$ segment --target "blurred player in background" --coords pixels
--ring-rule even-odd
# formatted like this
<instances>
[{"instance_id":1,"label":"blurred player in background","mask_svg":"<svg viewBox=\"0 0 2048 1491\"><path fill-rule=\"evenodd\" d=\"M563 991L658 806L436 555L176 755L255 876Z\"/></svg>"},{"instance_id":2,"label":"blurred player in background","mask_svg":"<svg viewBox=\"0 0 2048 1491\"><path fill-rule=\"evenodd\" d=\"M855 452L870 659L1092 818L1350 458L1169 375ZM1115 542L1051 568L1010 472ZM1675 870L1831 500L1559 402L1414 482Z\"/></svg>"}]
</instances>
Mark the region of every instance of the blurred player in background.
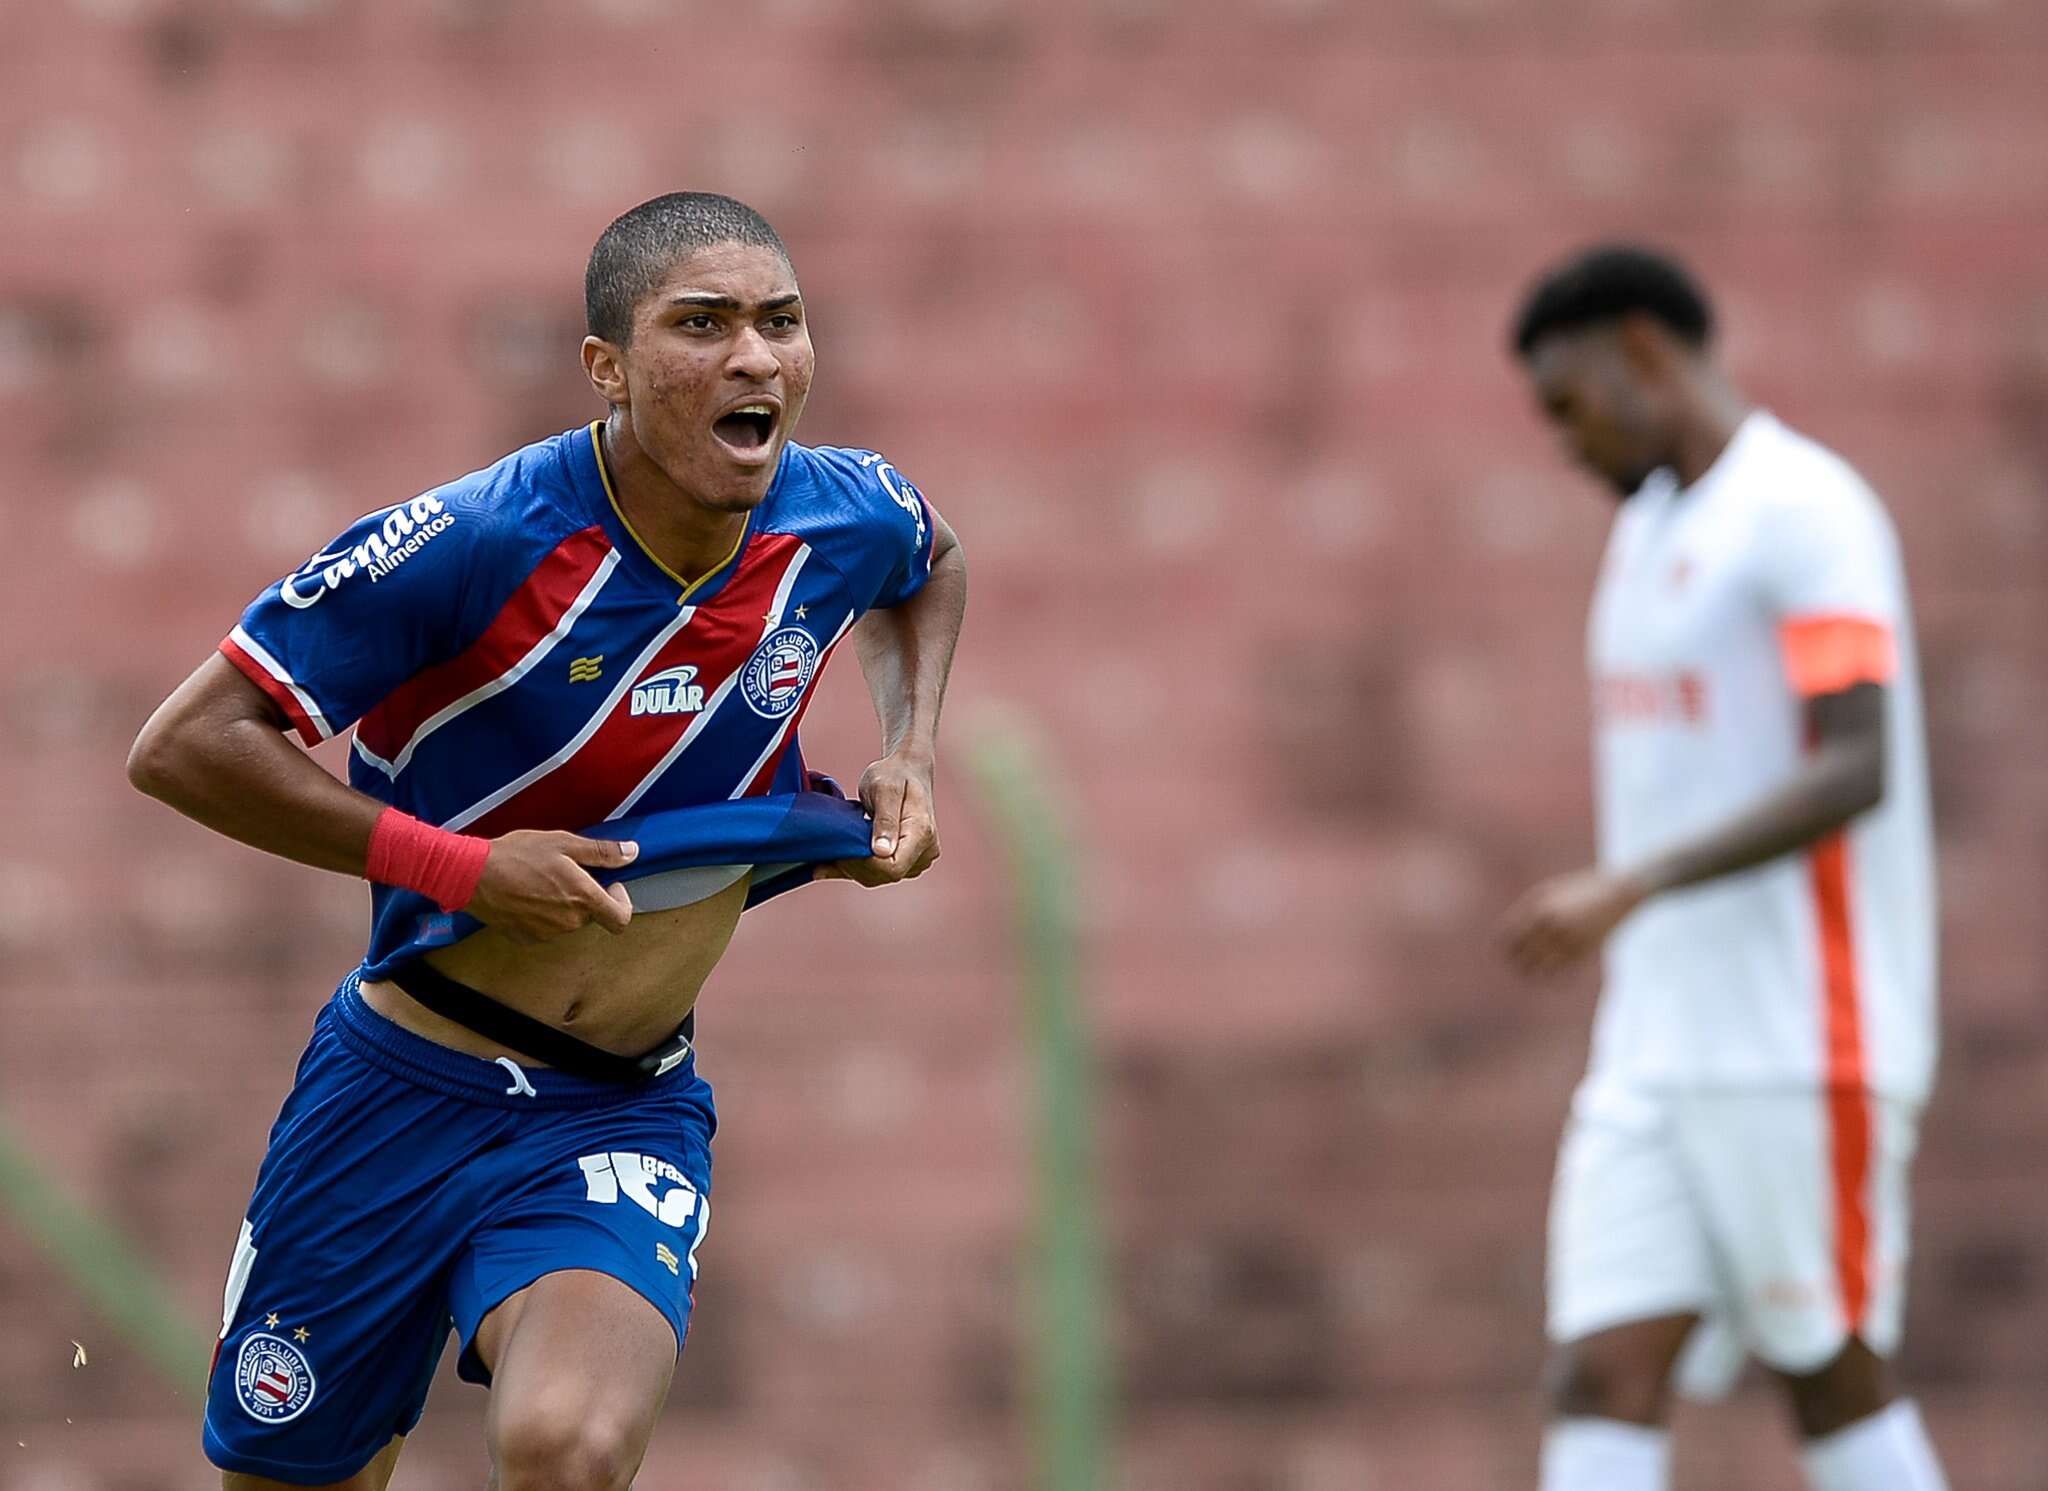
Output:
<instances>
[{"instance_id":1,"label":"blurred player in background","mask_svg":"<svg viewBox=\"0 0 2048 1491\"><path fill-rule=\"evenodd\" d=\"M1589 250L1546 275L1527 296L1512 346L1567 450L1621 499L1591 612L1589 647L1596 726L1598 866L1538 884L1507 915L1505 948L1520 971L1546 975L1605 949L1605 976L1588 1074L1574 1098L1551 1203L1548 1273L1552 1414L1543 1452L1542 1491L1648 1491L1667 1485L1669 1388L1710 1396L1728 1388L1747 1353L1765 1361L1786 1387L1816 1491L1940 1491L1945 1482L1914 1405L1895 1397L1887 1362L1899 1343L1908 1247L1908 1171L1936 1057L1935 884L1915 648L1898 544L1879 499L1841 459L1744 402L1712 357L1713 313L1693 279L1671 260L1634 248Z\"/></svg>"},{"instance_id":2,"label":"blurred player in background","mask_svg":"<svg viewBox=\"0 0 2048 1491\"><path fill-rule=\"evenodd\" d=\"M726 197L680 193L642 204L606 229L587 265L584 368L610 414L361 521L271 589L146 725L129 760L133 782L208 827L264 850L373 882L370 952L323 1011L271 1140L231 1270L204 1440L231 1491L285 1484L381 1491L420 1412L453 1318L463 1376L491 1386L487 1434L496 1491L625 1491L643 1458L685 1334L708 1205L713 1108L684 1023L751 896L792 857L871 885L918 875L939 852L931 784L940 704L965 604L965 563L950 529L880 455L792 444L814 369L803 304L784 245L758 213ZM795 727L832 648L853 636L886 738L860 789L874 820L807 785ZM298 750L356 725L347 786ZM662 857L691 867L623 884ZM631 821L637 843L597 831Z\"/></svg>"}]
</instances>

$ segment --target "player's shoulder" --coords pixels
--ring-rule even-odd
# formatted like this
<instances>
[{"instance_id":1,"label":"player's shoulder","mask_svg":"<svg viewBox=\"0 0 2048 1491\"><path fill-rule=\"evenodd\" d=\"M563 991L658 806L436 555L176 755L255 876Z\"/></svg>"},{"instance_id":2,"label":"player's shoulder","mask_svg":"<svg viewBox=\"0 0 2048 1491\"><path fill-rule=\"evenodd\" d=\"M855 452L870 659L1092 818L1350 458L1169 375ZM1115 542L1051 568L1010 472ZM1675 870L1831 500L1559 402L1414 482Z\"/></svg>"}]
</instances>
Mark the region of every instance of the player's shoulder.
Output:
<instances>
[{"instance_id":1,"label":"player's shoulder","mask_svg":"<svg viewBox=\"0 0 2048 1491\"><path fill-rule=\"evenodd\" d=\"M876 450L858 447L800 445L793 442L787 447L792 495L805 494L822 505L842 504L849 509L863 511L873 508L878 501L901 506L900 492L915 488L894 462Z\"/></svg>"},{"instance_id":2,"label":"player's shoulder","mask_svg":"<svg viewBox=\"0 0 2048 1491\"><path fill-rule=\"evenodd\" d=\"M791 445L785 449L783 474L768 520L783 531L822 536L837 533L852 537L907 526L922 534L927 524L927 508L921 493L893 462L876 450L854 447Z\"/></svg>"},{"instance_id":3,"label":"player's shoulder","mask_svg":"<svg viewBox=\"0 0 2048 1491\"><path fill-rule=\"evenodd\" d=\"M573 440L585 432L574 432L517 449L493 463L359 516L331 543L283 584L287 601L302 608L315 581L323 591L339 591L356 575L380 583L405 570L405 590L459 583L468 588L471 578L503 571L514 580L578 528Z\"/></svg>"},{"instance_id":4,"label":"player's shoulder","mask_svg":"<svg viewBox=\"0 0 2048 1491\"><path fill-rule=\"evenodd\" d=\"M1751 485L1758 497L1770 505L1809 505L1879 506L1878 496L1849 460L1815 438L1798 431L1769 414L1753 415L1756 437L1750 457Z\"/></svg>"},{"instance_id":5,"label":"player's shoulder","mask_svg":"<svg viewBox=\"0 0 2048 1491\"><path fill-rule=\"evenodd\" d=\"M1892 524L1880 496L1848 460L1828 446L1766 414L1758 414L1745 462L1743 486L1758 518L1758 541L1769 544L1785 524L1824 529L1856 528L1889 534Z\"/></svg>"},{"instance_id":6,"label":"player's shoulder","mask_svg":"<svg viewBox=\"0 0 2048 1491\"><path fill-rule=\"evenodd\" d=\"M518 448L488 465L449 480L412 500L436 504L465 523L478 537L527 534L538 539L563 526L588 522L579 464L595 466L588 427L581 427Z\"/></svg>"}]
</instances>

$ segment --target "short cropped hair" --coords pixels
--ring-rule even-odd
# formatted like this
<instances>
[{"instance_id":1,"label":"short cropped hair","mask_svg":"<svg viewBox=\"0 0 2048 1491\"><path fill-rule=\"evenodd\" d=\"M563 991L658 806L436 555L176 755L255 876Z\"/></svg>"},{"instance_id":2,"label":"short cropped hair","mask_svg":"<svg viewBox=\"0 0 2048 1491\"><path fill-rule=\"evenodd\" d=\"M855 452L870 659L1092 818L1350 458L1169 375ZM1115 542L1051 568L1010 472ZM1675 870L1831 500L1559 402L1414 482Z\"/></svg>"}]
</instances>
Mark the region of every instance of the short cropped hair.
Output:
<instances>
[{"instance_id":1,"label":"short cropped hair","mask_svg":"<svg viewBox=\"0 0 2048 1491\"><path fill-rule=\"evenodd\" d=\"M1514 352L1526 360L1540 340L1554 333L1574 331L1634 313L1648 314L1694 348L1704 348L1714 335L1714 315L1705 294L1689 271L1670 257L1637 245L1609 244L1586 249L1546 273L1527 294L1511 332Z\"/></svg>"},{"instance_id":2,"label":"short cropped hair","mask_svg":"<svg viewBox=\"0 0 2048 1491\"><path fill-rule=\"evenodd\" d=\"M589 334L623 347L631 336L635 306L650 293L680 259L703 248L734 242L772 249L788 264L789 254L775 230L758 211L730 197L703 192L676 192L645 201L614 220L597 240L588 262L585 279L586 324Z\"/></svg>"}]
</instances>

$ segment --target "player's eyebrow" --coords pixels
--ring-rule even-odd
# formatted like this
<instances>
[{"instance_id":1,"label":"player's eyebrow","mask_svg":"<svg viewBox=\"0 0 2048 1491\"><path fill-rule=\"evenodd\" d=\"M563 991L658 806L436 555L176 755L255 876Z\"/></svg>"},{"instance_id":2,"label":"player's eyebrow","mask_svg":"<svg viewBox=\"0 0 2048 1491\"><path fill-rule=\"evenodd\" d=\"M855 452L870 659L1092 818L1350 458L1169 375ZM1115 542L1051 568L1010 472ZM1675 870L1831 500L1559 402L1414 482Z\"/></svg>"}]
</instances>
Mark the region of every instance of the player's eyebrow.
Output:
<instances>
[{"instance_id":1,"label":"player's eyebrow","mask_svg":"<svg viewBox=\"0 0 2048 1491\"><path fill-rule=\"evenodd\" d=\"M742 303L733 297L713 292L686 292L671 296L670 306L691 306L708 309L735 311L744 309ZM799 303L802 297L796 292L788 292L759 302L759 311L775 311Z\"/></svg>"}]
</instances>

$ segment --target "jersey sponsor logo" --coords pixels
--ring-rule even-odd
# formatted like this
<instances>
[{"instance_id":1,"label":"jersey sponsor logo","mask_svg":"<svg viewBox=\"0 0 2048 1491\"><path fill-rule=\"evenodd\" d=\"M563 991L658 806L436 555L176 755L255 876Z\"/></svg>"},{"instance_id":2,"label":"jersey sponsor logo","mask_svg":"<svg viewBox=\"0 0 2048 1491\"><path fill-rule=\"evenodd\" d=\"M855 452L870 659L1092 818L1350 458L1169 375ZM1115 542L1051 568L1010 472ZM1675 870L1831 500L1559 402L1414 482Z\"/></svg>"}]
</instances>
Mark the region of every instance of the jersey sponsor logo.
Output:
<instances>
[{"instance_id":1,"label":"jersey sponsor logo","mask_svg":"<svg viewBox=\"0 0 2048 1491\"><path fill-rule=\"evenodd\" d=\"M357 573L367 574L375 584L424 548L432 539L453 526L456 520L439 498L427 494L392 508L379 527L371 530L360 543L348 550L317 553L297 572L280 583L280 596L296 609L310 608Z\"/></svg>"},{"instance_id":2,"label":"jersey sponsor logo","mask_svg":"<svg viewBox=\"0 0 2048 1491\"><path fill-rule=\"evenodd\" d=\"M315 1379L305 1352L292 1342L266 1331L252 1334L243 1344L237 1357L234 1381L238 1402L251 1417L266 1423L281 1423L297 1418L309 1405L315 1393Z\"/></svg>"},{"instance_id":3,"label":"jersey sponsor logo","mask_svg":"<svg viewBox=\"0 0 2048 1491\"><path fill-rule=\"evenodd\" d=\"M916 547L921 550L925 542L927 529L923 504L913 484L884 459L878 455L871 453L861 459L861 464L872 466L878 482L893 502L909 514L915 525Z\"/></svg>"},{"instance_id":4,"label":"jersey sponsor logo","mask_svg":"<svg viewBox=\"0 0 2048 1491\"><path fill-rule=\"evenodd\" d=\"M1705 677L1696 671L1687 669L1664 675L1620 672L1605 674L1597 681L1595 695L1597 712L1601 723L1611 725L1677 723L1697 726L1706 722L1710 696Z\"/></svg>"},{"instance_id":5,"label":"jersey sponsor logo","mask_svg":"<svg viewBox=\"0 0 2048 1491\"><path fill-rule=\"evenodd\" d=\"M569 665L568 674L570 682L586 682L595 681L600 677L604 654L594 656L574 658Z\"/></svg>"},{"instance_id":6,"label":"jersey sponsor logo","mask_svg":"<svg viewBox=\"0 0 2048 1491\"><path fill-rule=\"evenodd\" d=\"M802 627L786 625L765 638L742 669L741 692L750 708L766 719L781 719L796 709L815 674L820 652L815 638Z\"/></svg>"},{"instance_id":7,"label":"jersey sponsor logo","mask_svg":"<svg viewBox=\"0 0 2048 1491\"><path fill-rule=\"evenodd\" d=\"M630 711L631 716L681 714L701 711L704 706L704 687L694 682L699 670L695 665L683 665L662 671L634 685L631 698Z\"/></svg>"}]
</instances>

